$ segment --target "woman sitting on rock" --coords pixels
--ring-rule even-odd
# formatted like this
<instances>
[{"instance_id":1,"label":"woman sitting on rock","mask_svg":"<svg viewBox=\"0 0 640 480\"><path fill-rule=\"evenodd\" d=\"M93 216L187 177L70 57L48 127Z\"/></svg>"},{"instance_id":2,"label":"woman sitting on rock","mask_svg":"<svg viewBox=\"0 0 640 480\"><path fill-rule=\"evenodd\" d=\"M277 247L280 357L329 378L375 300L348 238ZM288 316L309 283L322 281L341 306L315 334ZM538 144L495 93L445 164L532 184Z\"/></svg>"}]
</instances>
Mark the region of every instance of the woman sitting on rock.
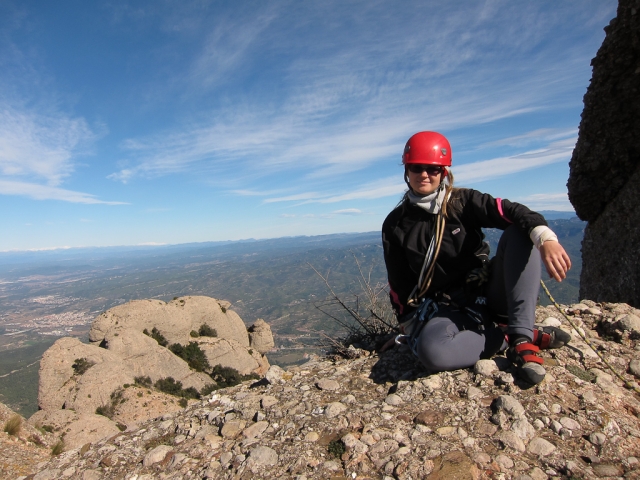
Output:
<instances>
[{"instance_id":1,"label":"woman sitting on rock","mask_svg":"<svg viewBox=\"0 0 640 480\"><path fill-rule=\"evenodd\" d=\"M545 379L543 360L537 355L540 348L558 348L572 339L568 333L553 327L534 327L535 311L541 275L540 258L551 277L562 282L572 262L543 217L520 204L469 189L453 187L454 179L450 168L452 156L450 144L442 134L427 131L415 134L407 142L403 154L404 178L409 188L399 205L387 216L382 228L382 237L392 305L396 312L402 332L394 341L408 344L422 363L431 371L453 370L473 366L480 358L489 358L503 349L516 367L520 378L535 385ZM489 246L485 241L481 228L504 229L494 258L489 262ZM393 339L383 349L391 347Z\"/></svg>"}]
</instances>

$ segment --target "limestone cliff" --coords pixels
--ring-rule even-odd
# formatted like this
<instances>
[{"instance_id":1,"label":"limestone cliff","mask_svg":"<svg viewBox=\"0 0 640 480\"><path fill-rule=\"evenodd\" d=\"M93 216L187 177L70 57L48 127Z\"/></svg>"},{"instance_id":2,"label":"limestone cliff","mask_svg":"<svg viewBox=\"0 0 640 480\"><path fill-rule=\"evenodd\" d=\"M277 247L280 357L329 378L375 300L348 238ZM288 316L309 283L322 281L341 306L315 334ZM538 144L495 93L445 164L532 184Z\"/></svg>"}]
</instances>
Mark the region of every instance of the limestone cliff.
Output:
<instances>
[{"instance_id":1,"label":"limestone cliff","mask_svg":"<svg viewBox=\"0 0 640 480\"><path fill-rule=\"evenodd\" d=\"M640 192L640 0L620 0L617 15L605 29L606 38L592 62L593 73L590 85L584 98L584 109L579 130L579 136L570 164L570 177L568 183L569 197L580 219L588 221L582 247L583 266L581 276L580 297L598 301L626 302L640 307Z\"/></svg>"}]
</instances>

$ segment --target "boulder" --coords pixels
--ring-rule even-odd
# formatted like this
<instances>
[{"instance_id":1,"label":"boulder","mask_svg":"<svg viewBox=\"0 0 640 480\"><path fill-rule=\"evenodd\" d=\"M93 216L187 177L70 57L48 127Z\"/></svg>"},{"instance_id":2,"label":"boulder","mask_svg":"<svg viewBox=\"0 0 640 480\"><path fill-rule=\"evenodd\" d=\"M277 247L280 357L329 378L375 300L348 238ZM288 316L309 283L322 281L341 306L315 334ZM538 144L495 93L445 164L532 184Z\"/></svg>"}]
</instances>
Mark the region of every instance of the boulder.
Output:
<instances>
[{"instance_id":1,"label":"boulder","mask_svg":"<svg viewBox=\"0 0 640 480\"><path fill-rule=\"evenodd\" d=\"M205 373L192 371L184 360L178 357L166 348L161 346L152 338L134 329L126 329L115 333L111 332L106 335L104 340L107 349L117 354L131 371L137 376L149 376L153 382L163 378L170 377L182 382L184 387L193 387L200 391L207 383L212 383L210 377Z\"/></svg>"},{"instance_id":2,"label":"boulder","mask_svg":"<svg viewBox=\"0 0 640 480\"><path fill-rule=\"evenodd\" d=\"M77 395L76 387L81 379L85 376L97 380L99 390L94 397L91 386L88 391L93 395L88 400L100 401L105 394L107 398L116 387L133 380L132 372L128 369L117 355L104 349L82 343L76 338L66 337L58 340L44 353L40 363L39 378L38 403L39 408L44 410L64 408L67 402L73 403ZM119 382L110 391L104 392L104 379L95 375L95 370L105 371L101 364L108 364L107 372L109 385L114 382ZM83 358L93 365L80 375L72 368L75 361ZM97 404L90 413L94 413ZM82 384L87 385L86 381Z\"/></svg>"},{"instance_id":3,"label":"boulder","mask_svg":"<svg viewBox=\"0 0 640 480\"><path fill-rule=\"evenodd\" d=\"M64 450L70 450L81 447L86 444L95 442L107 436L115 435L120 432L115 422L106 417L100 415L85 413L78 413L71 410L40 410L30 417L28 421L32 426L39 428L44 426L52 427L55 432L64 433Z\"/></svg>"},{"instance_id":4,"label":"boulder","mask_svg":"<svg viewBox=\"0 0 640 480\"><path fill-rule=\"evenodd\" d=\"M262 319L257 319L255 323L248 329L250 347L258 351L259 353L264 354L272 350L275 346L273 335L270 326Z\"/></svg>"},{"instance_id":5,"label":"boulder","mask_svg":"<svg viewBox=\"0 0 640 480\"><path fill-rule=\"evenodd\" d=\"M236 368L243 376L251 373L256 373L260 375L264 375L269 367L269 364L265 357L257 351L251 351L231 339L203 337L198 339L199 346L204 352L211 366L220 365L224 367Z\"/></svg>"},{"instance_id":6,"label":"boulder","mask_svg":"<svg viewBox=\"0 0 640 480\"><path fill-rule=\"evenodd\" d=\"M606 37L596 56L592 61L593 71L591 82L584 97L584 108L579 129L579 137L570 162L570 175L568 183L569 198L580 218L588 222L582 245L582 268L580 284L580 297L600 302L625 302L637 307L640 305L640 211L637 206L640 202L640 137L637 133L640 129L640 18L637 0L620 0L617 15L605 29Z\"/></svg>"},{"instance_id":7,"label":"boulder","mask_svg":"<svg viewBox=\"0 0 640 480\"><path fill-rule=\"evenodd\" d=\"M190 335L190 331L198 331L201 325L205 324L216 330L218 337L234 340L244 347L249 347L249 341L245 325L238 315L215 299L203 296L179 297L168 303L158 300L136 300L112 308L98 316L93 322L89 335L90 342L101 343L109 332L113 333L126 329L134 329L141 332L146 329L151 332L154 327L158 329L170 344L175 343L186 344L193 339Z\"/></svg>"}]
</instances>

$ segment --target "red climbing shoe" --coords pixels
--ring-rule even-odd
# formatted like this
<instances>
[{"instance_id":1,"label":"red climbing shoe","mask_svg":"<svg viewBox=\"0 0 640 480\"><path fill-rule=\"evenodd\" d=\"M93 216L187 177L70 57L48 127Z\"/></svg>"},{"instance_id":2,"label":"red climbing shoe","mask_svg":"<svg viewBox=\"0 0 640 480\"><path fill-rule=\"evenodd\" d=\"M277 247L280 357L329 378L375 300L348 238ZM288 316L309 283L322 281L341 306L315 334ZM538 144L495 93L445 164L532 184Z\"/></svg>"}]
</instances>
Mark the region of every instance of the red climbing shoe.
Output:
<instances>
[{"instance_id":1,"label":"red climbing shoe","mask_svg":"<svg viewBox=\"0 0 640 480\"><path fill-rule=\"evenodd\" d=\"M570 334L559 328L548 326L535 325L533 332L533 344L541 349L552 349L559 348L569 343L572 338Z\"/></svg>"},{"instance_id":2,"label":"red climbing shoe","mask_svg":"<svg viewBox=\"0 0 640 480\"><path fill-rule=\"evenodd\" d=\"M509 348L506 353L507 358L512 361L517 370L519 377L532 384L538 384L544 380L546 372L543 366L543 359L537 355L539 351L539 347L527 341L524 341Z\"/></svg>"}]
</instances>

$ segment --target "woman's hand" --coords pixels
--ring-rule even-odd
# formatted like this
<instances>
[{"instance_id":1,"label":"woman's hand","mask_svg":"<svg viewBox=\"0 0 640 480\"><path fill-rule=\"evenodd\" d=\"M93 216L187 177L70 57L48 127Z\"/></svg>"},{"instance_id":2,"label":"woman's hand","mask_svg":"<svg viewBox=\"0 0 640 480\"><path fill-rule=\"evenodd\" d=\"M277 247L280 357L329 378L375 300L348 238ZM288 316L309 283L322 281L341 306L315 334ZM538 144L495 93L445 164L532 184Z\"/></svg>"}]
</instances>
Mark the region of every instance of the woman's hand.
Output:
<instances>
[{"instance_id":1,"label":"woman's hand","mask_svg":"<svg viewBox=\"0 0 640 480\"><path fill-rule=\"evenodd\" d=\"M543 262L550 277L555 279L556 281L561 282L566 276L567 271L571 268L571 260L566 252L559 242L550 240L543 243L539 249L541 256Z\"/></svg>"}]
</instances>

